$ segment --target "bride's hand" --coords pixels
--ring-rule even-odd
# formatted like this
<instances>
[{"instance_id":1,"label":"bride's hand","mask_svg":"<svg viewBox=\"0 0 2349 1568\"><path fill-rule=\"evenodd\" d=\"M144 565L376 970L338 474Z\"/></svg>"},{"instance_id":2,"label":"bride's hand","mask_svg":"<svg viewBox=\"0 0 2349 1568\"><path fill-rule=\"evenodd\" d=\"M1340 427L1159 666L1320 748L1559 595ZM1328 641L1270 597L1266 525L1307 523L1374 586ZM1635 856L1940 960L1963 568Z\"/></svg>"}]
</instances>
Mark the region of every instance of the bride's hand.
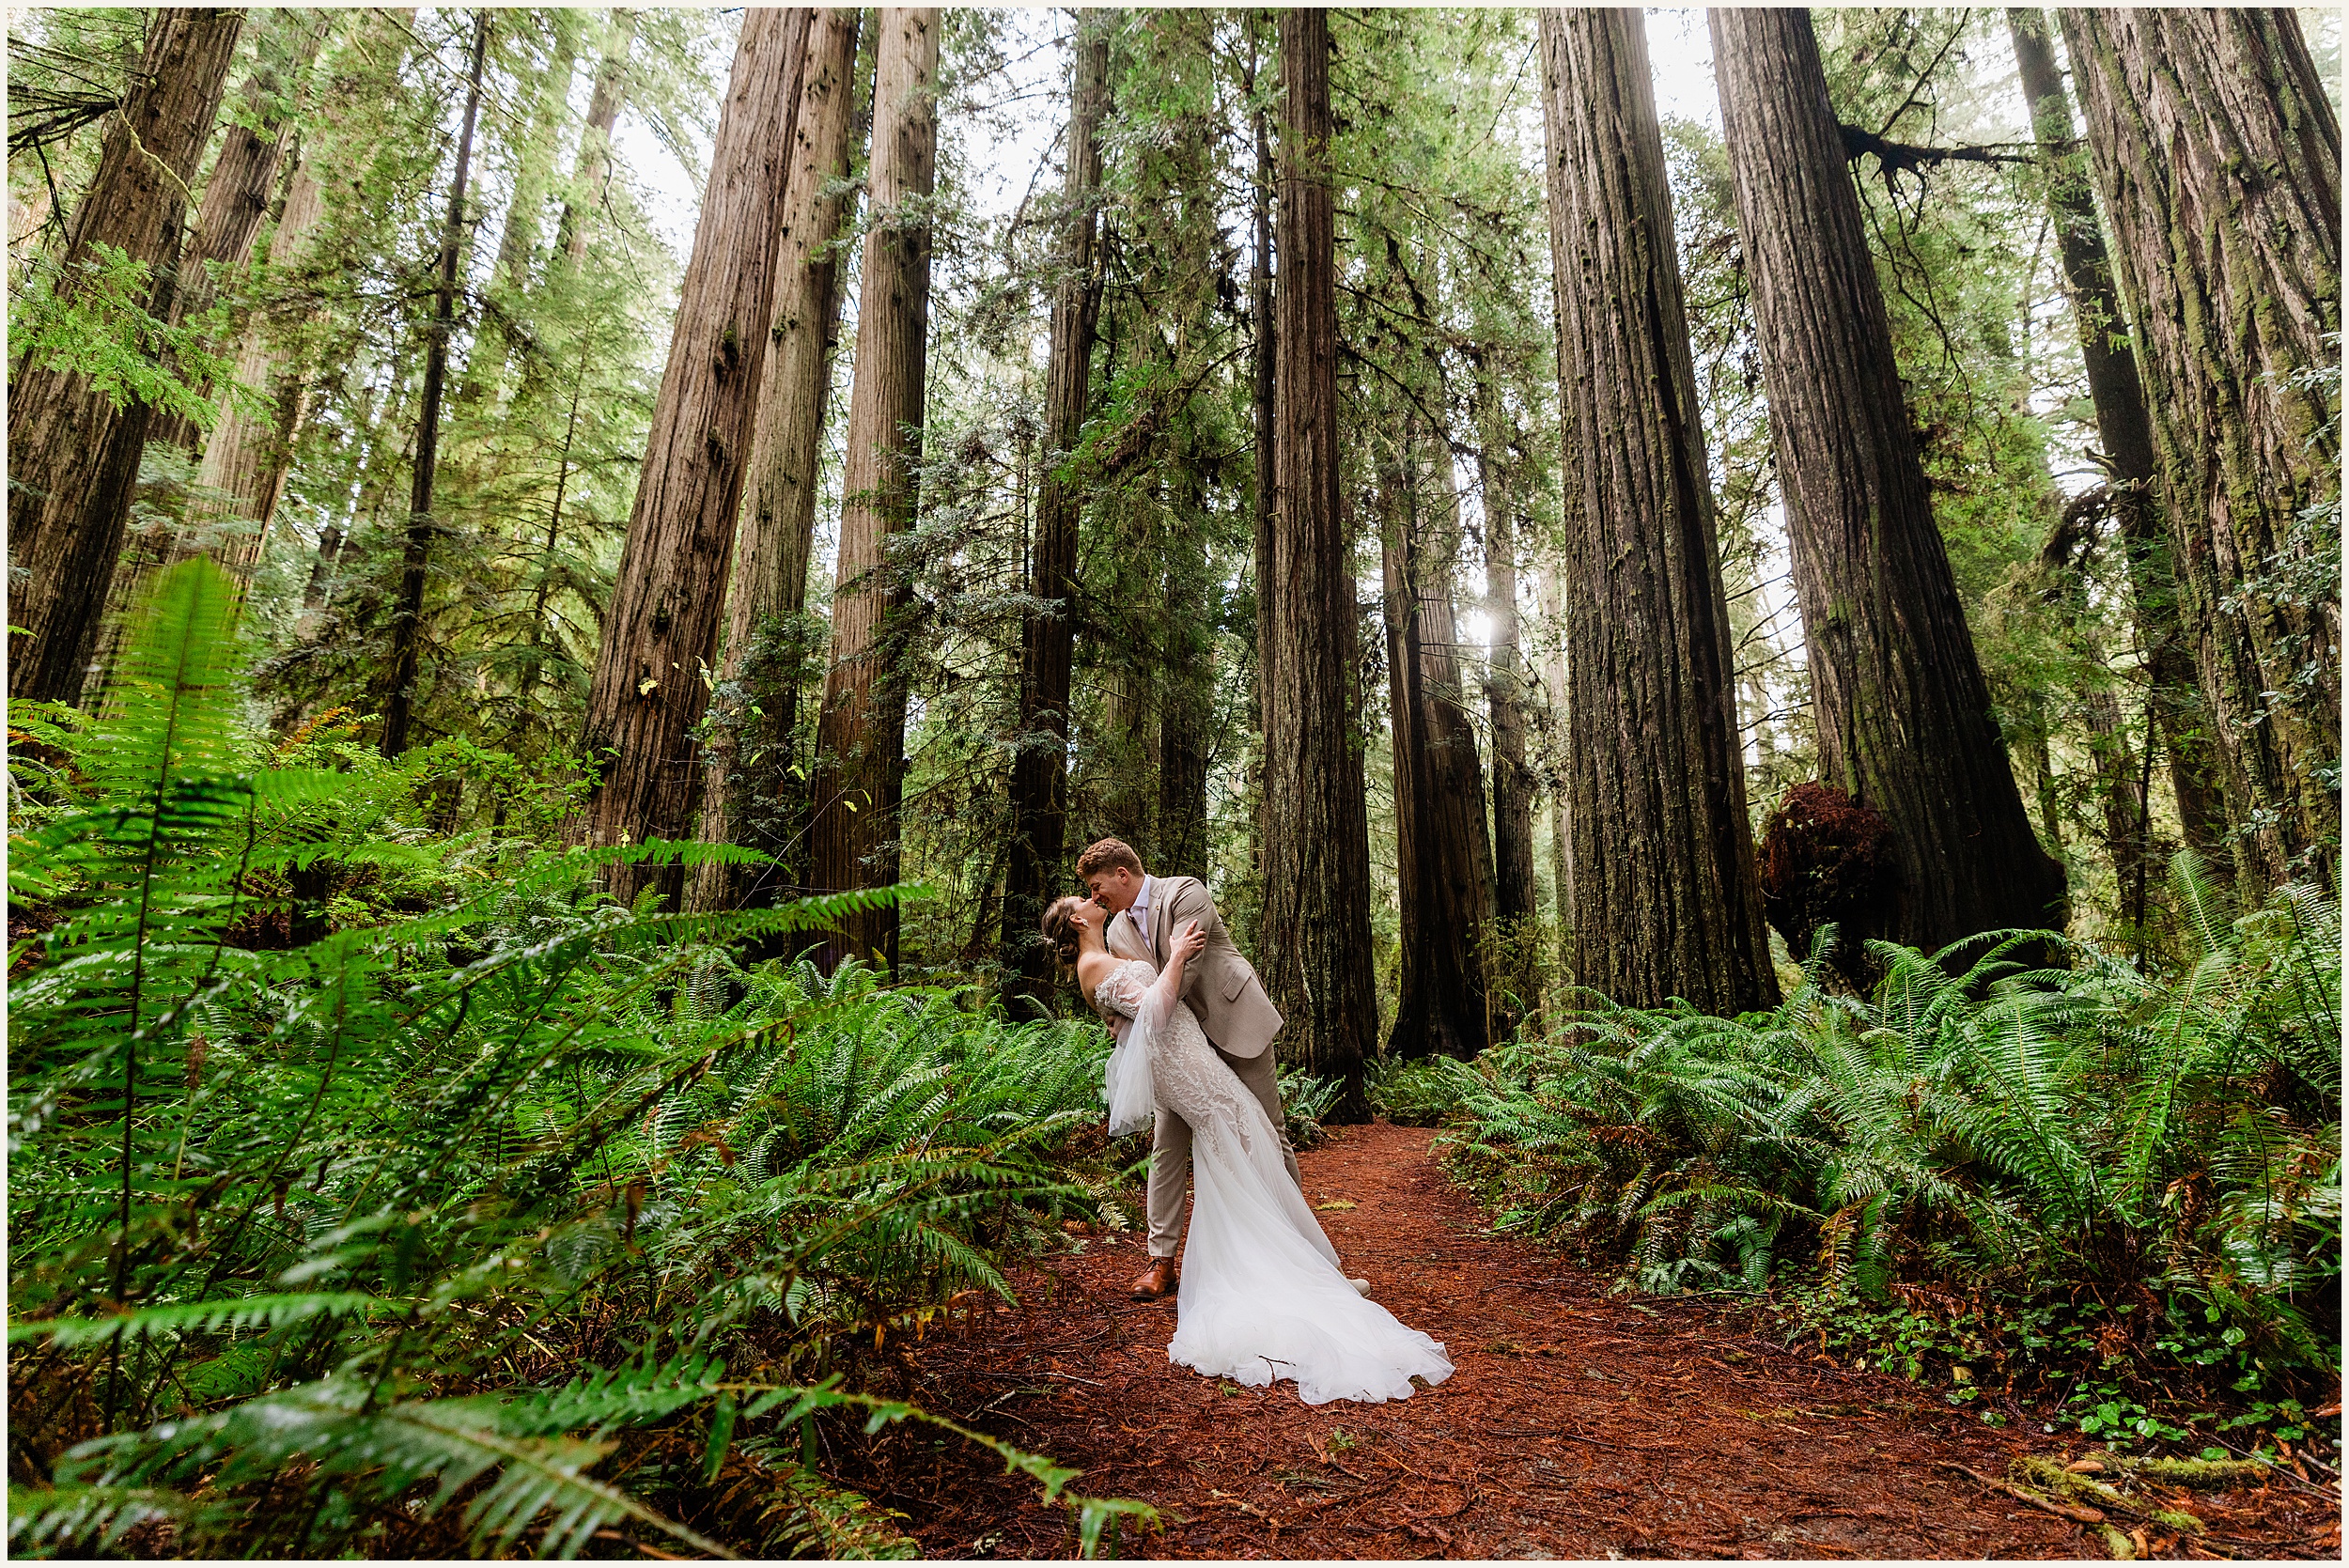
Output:
<instances>
[{"instance_id":1,"label":"bride's hand","mask_svg":"<svg viewBox=\"0 0 2349 1568\"><path fill-rule=\"evenodd\" d=\"M1196 920L1188 920L1176 936L1172 955L1187 963L1200 955L1206 944L1206 938Z\"/></svg>"}]
</instances>

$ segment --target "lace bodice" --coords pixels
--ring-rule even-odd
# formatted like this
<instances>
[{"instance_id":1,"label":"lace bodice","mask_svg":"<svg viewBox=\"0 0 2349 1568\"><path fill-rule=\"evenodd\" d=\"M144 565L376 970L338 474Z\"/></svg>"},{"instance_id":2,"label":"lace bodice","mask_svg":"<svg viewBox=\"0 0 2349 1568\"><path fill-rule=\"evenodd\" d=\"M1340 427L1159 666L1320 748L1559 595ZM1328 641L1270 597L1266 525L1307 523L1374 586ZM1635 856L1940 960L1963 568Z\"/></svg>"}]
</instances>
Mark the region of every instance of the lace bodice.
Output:
<instances>
[{"instance_id":1,"label":"lace bodice","mask_svg":"<svg viewBox=\"0 0 2349 1568\"><path fill-rule=\"evenodd\" d=\"M1128 958L1120 962L1096 986L1092 999L1096 1007L1106 1015L1112 1013L1130 1019L1137 1016L1143 995L1157 976L1147 961Z\"/></svg>"}]
</instances>

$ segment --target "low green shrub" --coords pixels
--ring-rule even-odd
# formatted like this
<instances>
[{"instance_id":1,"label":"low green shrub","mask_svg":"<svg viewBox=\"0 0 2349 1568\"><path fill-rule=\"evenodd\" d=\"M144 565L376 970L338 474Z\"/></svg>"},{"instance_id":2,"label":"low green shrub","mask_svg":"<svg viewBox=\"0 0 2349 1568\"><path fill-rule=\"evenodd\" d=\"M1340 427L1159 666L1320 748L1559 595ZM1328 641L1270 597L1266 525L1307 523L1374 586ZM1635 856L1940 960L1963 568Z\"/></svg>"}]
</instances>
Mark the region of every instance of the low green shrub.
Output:
<instances>
[{"instance_id":1,"label":"low green shrub","mask_svg":"<svg viewBox=\"0 0 2349 1568\"><path fill-rule=\"evenodd\" d=\"M876 1421L934 1419L842 1388L848 1349L972 1292L1008 1294L998 1262L1109 1190L1097 1131L1103 1035L1093 1027L1010 1023L962 990L884 986L865 970L734 963L742 939L818 926L906 889L710 917L622 909L594 885L610 863L740 856L726 847L654 844L595 851L540 849L495 823L443 838L409 812L449 808L409 776L312 734L277 755L244 729L226 577L199 559L163 574L108 721L34 735L51 804L11 842L10 1066L10 1542L20 1552L300 1556L576 1553L599 1534L754 1554L849 1550L871 1513L803 1467L819 1411ZM1068 1495L1069 1471L968 1432L1067 1507L1085 1549L1127 1505ZM480 757L443 753L412 767L428 785L443 765L535 790ZM747 1495L761 1507L738 1518L711 1499Z\"/></svg>"},{"instance_id":2,"label":"low green shrub","mask_svg":"<svg viewBox=\"0 0 2349 1568\"><path fill-rule=\"evenodd\" d=\"M1495 1048L1475 1065L1424 1064L1424 1080L1458 1092L1438 1145L1505 1227L1556 1239L1623 1268L1638 1289L1750 1292L1793 1285L1804 1331L1918 1375L1962 1366L1978 1391L1987 1365L2007 1387L2073 1377L2072 1418L2092 1434L2179 1442L2186 1424L2150 1410L2305 1395L2340 1368L2340 936L2337 906L2303 888L2237 916L2186 856L2173 876L2199 952L2181 973L2148 977L2115 956L2046 932L1991 933L1931 955L1883 943L1871 950L1886 977L1867 1000L1831 992L1815 961L1780 1008L1728 1020L1680 1007L1636 1011L1590 997L1552 1037ZM2069 969L2026 967L2032 951L2066 955Z\"/></svg>"},{"instance_id":3,"label":"low green shrub","mask_svg":"<svg viewBox=\"0 0 2349 1568\"><path fill-rule=\"evenodd\" d=\"M1366 1092L1375 1110L1398 1126L1437 1126L1462 1103L1463 1095L1483 1085L1473 1069L1445 1058L1406 1060L1383 1058L1372 1065L1367 1075Z\"/></svg>"}]
</instances>

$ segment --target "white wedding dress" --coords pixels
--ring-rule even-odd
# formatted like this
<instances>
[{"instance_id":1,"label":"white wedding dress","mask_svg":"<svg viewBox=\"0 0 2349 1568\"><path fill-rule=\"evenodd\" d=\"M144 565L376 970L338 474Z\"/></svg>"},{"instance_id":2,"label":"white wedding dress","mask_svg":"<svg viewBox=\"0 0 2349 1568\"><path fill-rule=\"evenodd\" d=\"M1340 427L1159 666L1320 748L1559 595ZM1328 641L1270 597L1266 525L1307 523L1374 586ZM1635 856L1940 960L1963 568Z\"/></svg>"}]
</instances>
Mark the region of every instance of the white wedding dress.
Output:
<instances>
[{"instance_id":1,"label":"white wedding dress","mask_svg":"<svg viewBox=\"0 0 2349 1568\"><path fill-rule=\"evenodd\" d=\"M1454 1371L1443 1345L1360 1295L1341 1270L1337 1255L1285 1168L1280 1141L1264 1109L1214 1050L1190 1009L1179 1003L1145 960L1123 960L1095 989L1096 1005L1134 1019L1110 1060L1106 1086L1112 1133L1146 1127L1154 1104L1182 1117L1194 1131L1191 1159L1195 1200L1180 1277L1177 1330L1169 1347L1169 1359L1212 1376L1255 1387L1290 1377L1303 1404L1408 1398L1414 1374L1433 1386Z\"/></svg>"}]
</instances>

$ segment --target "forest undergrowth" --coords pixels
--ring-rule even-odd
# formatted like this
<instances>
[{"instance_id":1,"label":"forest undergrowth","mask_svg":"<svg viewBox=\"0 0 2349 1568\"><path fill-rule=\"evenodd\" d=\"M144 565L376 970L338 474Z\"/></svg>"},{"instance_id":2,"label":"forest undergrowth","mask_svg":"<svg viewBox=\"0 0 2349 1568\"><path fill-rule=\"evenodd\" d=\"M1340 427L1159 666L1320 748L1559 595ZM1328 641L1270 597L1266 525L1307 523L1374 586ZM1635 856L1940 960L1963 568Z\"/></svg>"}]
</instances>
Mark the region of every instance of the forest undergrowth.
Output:
<instances>
[{"instance_id":1,"label":"forest undergrowth","mask_svg":"<svg viewBox=\"0 0 2349 1568\"><path fill-rule=\"evenodd\" d=\"M903 1556L912 1545L887 1511L825 1479L829 1422L932 1421L1026 1477L1087 1553L1137 1504L1080 1495L1053 1459L858 1389L861 1359L1010 1294L1006 1267L1076 1229L1131 1226L1139 1142L1105 1143L1097 1111L1104 1034L1088 1023L1008 1021L986 990L770 956L865 893L710 917L621 908L595 888L605 862L749 853L664 843L593 851L551 849L567 789L495 753L443 744L388 765L329 720L273 741L248 721L226 576L198 560L163 577L119 697L98 722L21 707L11 722L11 1543L26 1553L601 1555L640 1543L708 1553ZM1508 1229L1566 1245L1639 1293L1743 1295L1825 1354L1932 1384L1991 1424L2034 1421L2126 1449L2329 1464L2339 1409L2339 922L2332 903L2296 889L2239 916L2188 859L2175 872L2200 956L2166 976L2046 933L1997 933L1932 955L1881 944L1874 996L1839 994L1818 961L1780 1008L1736 1019L1580 1003L1478 1059L1387 1064L1372 1097L1394 1120L1439 1124L1449 1167ZM1336 1084L1291 1078L1292 1133L1310 1142Z\"/></svg>"},{"instance_id":2,"label":"forest undergrowth","mask_svg":"<svg viewBox=\"0 0 2349 1568\"><path fill-rule=\"evenodd\" d=\"M382 764L324 724L275 745L247 724L227 576L196 560L163 579L117 702L93 726L19 711L11 723L10 1545L22 1553L164 1555L602 1555L641 1542L704 1554L894 1556L903 1540L881 1514L821 1480L817 1420L935 1420L855 1391L856 1356L1004 1282L996 1262L1071 1215L1097 1220L1116 1184L1094 1115L1105 1039L1090 1026L1009 1022L952 986L883 986L870 970L734 956L906 889L704 918L620 908L594 889L607 864L739 852L672 844L570 853L540 846L560 807L491 753ZM1123 1503L1078 1496L1050 1459L943 1422L1032 1481L1088 1552ZM478 831L432 831L469 775L475 791L512 797Z\"/></svg>"},{"instance_id":3,"label":"forest undergrowth","mask_svg":"<svg viewBox=\"0 0 2349 1568\"><path fill-rule=\"evenodd\" d=\"M1927 1382L1991 1425L2033 1424L2126 1450L2307 1461L2331 1474L2339 1442L2341 1175L2340 919L2333 901L2299 887L2239 914L2188 853L2172 869L2191 954L2174 972L2147 974L2114 954L2047 932L1990 933L1934 954L1874 942L1884 977L1867 998L1836 989L1826 961L1831 928L1781 1006L1736 1018L1618 1007L1585 994L1544 1031L1465 1063L1439 1059L1389 1070L1374 1096L1395 1119L1439 1125L1439 1151L1506 1229L1549 1239L1621 1274L1621 1289L1747 1299L1823 1354Z\"/></svg>"}]
</instances>

